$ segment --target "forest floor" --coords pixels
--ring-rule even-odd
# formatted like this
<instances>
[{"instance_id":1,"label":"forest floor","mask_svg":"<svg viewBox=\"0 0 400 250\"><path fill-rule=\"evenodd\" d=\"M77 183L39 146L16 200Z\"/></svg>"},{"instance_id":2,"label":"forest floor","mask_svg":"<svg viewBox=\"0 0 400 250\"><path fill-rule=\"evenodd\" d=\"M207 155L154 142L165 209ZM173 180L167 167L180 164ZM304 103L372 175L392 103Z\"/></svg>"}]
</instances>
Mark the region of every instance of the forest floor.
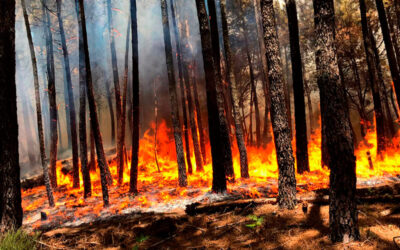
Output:
<instances>
[{"instance_id":1,"label":"forest floor","mask_svg":"<svg viewBox=\"0 0 400 250\"><path fill-rule=\"evenodd\" d=\"M115 218L105 221L100 221L78 227L54 229L41 234L38 242L40 249L237 249L241 248L260 249L397 249L394 243L394 238L400 235L400 212L397 204L384 203L368 204L362 204L358 205L361 241L347 244L332 244L329 239L329 207L324 204L313 204L301 203L292 211L281 210L274 204L252 205L239 208L204 212L194 215L189 215L182 210L172 211L168 213L145 213ZM400 239L396 242L400 243Z\"/></svg>"}]
</instances>

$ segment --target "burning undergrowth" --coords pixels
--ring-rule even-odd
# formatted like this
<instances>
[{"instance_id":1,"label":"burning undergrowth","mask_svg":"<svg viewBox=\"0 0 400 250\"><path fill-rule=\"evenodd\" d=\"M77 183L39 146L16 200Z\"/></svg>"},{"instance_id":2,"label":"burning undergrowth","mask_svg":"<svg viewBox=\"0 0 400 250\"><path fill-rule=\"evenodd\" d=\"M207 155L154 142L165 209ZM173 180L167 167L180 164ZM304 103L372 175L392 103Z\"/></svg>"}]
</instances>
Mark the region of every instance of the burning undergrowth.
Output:
<instances>
[{"instance_id":1,"label":"burning undergrowth","mask_svg":"<svg viewBox=\"0 0 400 250\"><path fill-rule=\"evenodd\" d=\"M211 202L227 199L276 197L277 192L278 169L273 142L262 148L248 147L250 179L237 178L240 172L239 153L236 147L233 147L234 165L236 176L235 182L228 183L228 194L221 195L211 194L210 190L212 179L212 168L209 155L203 172L195 172L188 176L188 187L183 188L178 186L178 175L174 145L170 130L164 121L158 126L156 139L155 134L155 126L146 132L140 142L140 154L138 185L140 193L135 196L129 195L129 170L130 162L129 156L124 171L124 183L119 187L117 183L117 165L113 153L108 155L110 169L114 179L113 185L109 187L110 199L110 207L103 208L99 169L91 172L92 188L92 197L83 199L83 185L81 177L81 189L72 189L72 176L68 170L69 160L59 161L57 165L57 176L58 186L54 192L56 203L55 208L49 208L44 186L37 187L23 191L24 224L36 228L54 227L59 225L70 226L93 222L99 219L138 212L166 212L184 208L188 205L197 202ZM393 140L392 145L397 145L387 149L382 157L376 159L376 134L373 130L367 134L365 142L361 142L356 152L358 182L359 186L372 186L387 181L400 181L396 175L400 166L399 136ZM311 136L309 145L310 165L310 172L302 175L297 175L298 192L302 193L327 187L329 180L329 170L321 166L320 148L321 142L319 130ZM197 166L192 156L192 166Z\"/></svg>"}]
</instances>

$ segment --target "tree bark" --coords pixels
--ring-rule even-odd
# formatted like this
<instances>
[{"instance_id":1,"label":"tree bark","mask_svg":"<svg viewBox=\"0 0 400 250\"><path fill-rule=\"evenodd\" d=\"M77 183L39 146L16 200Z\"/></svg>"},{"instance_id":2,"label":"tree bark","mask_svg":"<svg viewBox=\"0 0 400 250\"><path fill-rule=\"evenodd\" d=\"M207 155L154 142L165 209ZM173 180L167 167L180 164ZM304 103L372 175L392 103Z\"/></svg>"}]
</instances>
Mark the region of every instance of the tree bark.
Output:
<instances>
[{"instance_id":1,"label":"tree bark","mask_svg":"<svg viewBox=\"0 0 400 250\"><path fill-rule=\"evenodd\" d=\"M0 139L1 137L0 149L0 232L17 229L22 226L23 213L21 203L21 195L20 172L18 146L18 130L17 107L17 97L16 93L15 68L16 64L15 57L15 0L7 0L0 3L0 77L0 111L3 117L0 124Z\"/></svg>"},{"instance_id":2,"label":"tree bark","mask_svg":"<svg viewBox=\"0 0 400 250\"><path fill-rule=\"evenodd\" d=\"M66 86L68 97L68 105L70 125L70 130L72 147L73 169L73 187L78 189L80 185L79 176L79 157L78 142L76 124L76 117L74 95L72 85L69 57L63 23L61 13L61 0L57 0L57 14L59 25L64 61L66 81Z\"/></svg>"},{"instance_id":3,"label":"tree bark","mask_svg":"<svg viewBox=\"0 0 400 250\"><path fill-rule=\"evenodd\" d=\"M291 140L293 139L293 130L292 115L291 98L289 70L289 59L287 51L286 46L283 46L284 53L285 59L285 71L284 75L286 75L287 76L285 82L285 90L284 88L285 94L285 98L287 110L287 115L289 124Z\"/></svg>"},{"instance_id":4,"label":"tree bark","mask_svg":"<svg viewBox=\"0 0 400 250\"><path fill-rule=\"evenodd\" d=\"M360 236L358 228L357 207L355 193L356 195L356 177L353 138L346 98L343 87L340 82L338 65L335 44L335 30L334 5L333 0L314 0L315 29L316 39L316 52L317 80L320 91L321 105L321 113L326 124L326 131L327 146L330 158L329 165L331 170L330 177L330 208L329 212L330 224L330 237L333 242L347 242L353 240L359 240Z\"/></svg>"},{"instance_id":5,"label":"tree bark","mask_svg":"<svg viewBox=\"0 0 400 250\"><path fill-rule=\"evenodd\" d=\"M215 0L209 0L208 4L209 12L210 25L211 41L211 46L213 54L215 71L216 75L215 81L216 91L217 104L220 122L219 127L220 140L223 144L224 153L222 154L225 158L224 163L225 172L230 181L234 181L234 172L233 167L231 146L230 139L230 135L227 120L225 114L223 88L221 74L221 64L220 66L221 59L218 27ZM198 9L199 12L199 6Z\"/></svg>"},{"instance_id":6,"label":"tree bark","mask_svg":"<svg viewBox=\"0 0 400 250\"><path fill-rule=\"evenodd\" d=\"M49 171L47 163L46 155L44 134L43 127L42 113L40 93L38 72L36 55L35 53L29 19L26 8L25 0L21 0L25 24L29 46L32 64L34 83L35 95L36 109L37 123L39 140L41 161L43 171L44 181L49 202L49 204L52 208L54 205L54 198L49 176Z\"/></svg>"},{"instance_id":7,"label":"tree bark","mask_svg":"<svg viewBox=\"0 0 400 250\"><path fill-rule=\"evenodd\" d=\"M227 70L229 90L231 92L232 100L233 115L235 126L236 141L239 151L240 156L240 160L241 178L249 178L248 168L248 164L247 151L246 147L243 133L239 106L238 93L236 81L234 73L234 60L232 55L231 46L229 40L229 30L226 12L226 0L221 0L220 3L221 12L222 20L223 38L226 57Z\"/></svg>"},{"instance_id":8,"label":"tree bark","mask_svg":"<svg viewBox=\"0 0 400 250\"><path fill-rule=\"evenodd\" d=\"M393 137L394 133L394 128L393 123L391 118L390 109L388 102L388 98L386 89L385 85L383 69L381 63L380 55L376 42L375 38L373 35L372 28L368 25L369 31L371 44L374 56L375 67L377 71L378 81L378 87L380 98L384 106L383 110L384 128L384 134L386 138L390 138ZM385 147L386 145L386 141L385 141Z\"/></svg>"},{"instance_id":9,"label":"tree bark","mask_svg":"<svg viewBox=\"0 0 400 250\"><path fill-rule=\"evenodd\" d=\"M185 93L184 86L184 81L189 79L184 79L183 75L183 71L182 66L183 68L182 57L183 57L181 47L181 43L179 34L177 26L177 20L175 10L174 1L171 0L171 10L173 25L173 29L176 42L177 58L180 89L181 99L182 110L183 124L183 129L185 140L186 162L189 175L192 174L193 170L191 159L190 147L189 138L189 130L187 110Z\"/></svg>"},{"instance_id":10,"label":"tree bark","mask_svg":"<svg viewBox=\"0 0 400 250\"><path fill-rule=\"evenodd\" d=\"M309 166L308 151L307 124L306 120L305 103L304 99L305 95L303 78L302 62L299 39L299 29L297 15L296 0L286 0L286 7L288 19L290 42L290 46L292 69L292 73L295 108L296 154L297 172L301 174L310 170Z\"/></svg>"},{"instance_id":11,"label":"tree bark","mask_svg":"<svg viewBox=\"0 0 400 250\"><path fill-rule=\"evenodd\" d=\"M124 162L125 135L126 122L127 96L128 81L129 63L129 48L131 23L131 21L129 17L127 28L127 31L125 55L124 79L123 86L122 104L122 108L120 116L120 127L118 131L117 155L118 171L118 183L119 185L123 184Z\"/></svg>"},{"instance_id":12,"label":"tree bark","mask_svg":"<svg viewBox=\"0 0 400 250\"><path fill-rule=\"evenodd\" d=\"M117 128L117 149L123 148L123 145L119 144L124 142L119 140L120 132L122 128L122 123L121 118L122 108L121 93L120 89L119 76L117 56L115 44L114 29L113 27L112 12L111 0L107 0L107 8L108 28L110 44L111 56L112 69L113 75L114 90L116 106ZM120 151L121 150L117 150L117 163L118 169L123 169L123 159L121 162L120 159L124 157Z\"/></svg>"},{"instance_id":13,"label":"tree bark","mask_svg":"<svg viewBox=\"0 0 400 250\"><path fill-rule=\"evenodd\" d=\"M217 91L217 82L219 78L215 60L214 61L210 27L209 24L209 17L206 10L205 1L203 0L196 0L197 13L199 22L203 59L206 81L207 106L208 114L209 135L210 141L212 158L213 178L212 191L214 192L221 193L226 191L226 185L225 166L230 163L227 157L229 154L225 149L226 145L230 147L230 141L226 141L226 137L222 138L220 133L221 131L221 126L220 113L218 112Z\"/></svg>"},{"instance_id":14,"label":"tree bark","mask_svg":"<svg viewBox=\"0 0 400 250\"><path fill-rule=\"evenodd\" d=\"M261 2L264 37L264 41L266 49L266 55L269 68L268 74L269 78L270 86L269 90L271 102L271 117L275 143L279 171L278 190L278 198L280 208L294 209L296 204L296 183L294 161L291 142L290 129L287 114L287 108L285 102L284 84L283 79L282 67L279 49L279 45L276 27L275 17L275 13L272 0L262 0Z\"/></svg>"},{"instance_id":15,"label":"tree bark","mask_svg":"<svg viewBox=\"0 0 400 250\"><path fill-rule=\"evenodd\" d=\"M368 68L369 80L373 98L375 115L376 124L377 140L377 150L378 154L381 154L385 148L386 144L385 139L384 123L381 98L380 96L378 83L379 79L377 78L376 69L376 64L374 64L374 58L372 46L370 30L368 27L368 22L366 14L367 10L365 0L360 0L359 2L360 6L361 20L363 36L364 46L365 51L366 55L366 59Z\"/></svg>"},{"instance_id":16,"label":"tree bark","mask_svg":"<svg viewBox=\"0 0 400 250\"><path fill-rule=\"evenodd\" d=\"M82 25L80 16L79 1L75 0L75 4L78 23L79 45L79 92L80 96L79 125L79 132L80 152L80 156L81 170L83 179L84 189L84 198L91 197L91 187L90 168L88 164L87 136L86 119L86 95L87 97L86 82L85 57L82 27ZM90 164L95 164L95 160L93 158ZM91 154L94 158L94 152L91 152ZM90 144L92 145L94 151L94 143ZM91 169L94 170L94 168Z\"/></svg>"},{"instance_id":17,"label":"tree bark","mask_svg":"<svg viewBox=\"0 0 400 250\"><path fill-rule=\"evenodd\" d=\"M137 15L136 0L131 0L130 12L131 18L132 40L132 118L133 122L132 139L132 154L131 159L130 182L130 193L138 193L137 184L139 152L139 119L140 115L139 102L139 65L138 38L137 19Z\"/></svg>"},{"instance_id":18,"label":"tree bark","mask_svg":"<svg viewBox=\"0 0 400 250\"><path fill-rule=\"evenodd\" d=\"M198 129L200 139L200 143L203 162L203 164L206 164L207 162L206 141L203 124L202 114L200 106L199 96L197 87L198 83L197 78L197 66L195 61L193 61L193 77L192 75L193 83L194 101L195 103L196 113Z\"/></svg>"},{"instance_id":19,"label":"tree bark","mask_svg":"<svg viewBox=\"0 0 400 250\"><path fill-rule=\"evenodd\" d=\"M378 13L382 33L385 46L391 74L394 83L396 94L396 96L400 96L400 75L399 70L394 51L393 46L390 35L389 27L385 10L384 5L382 0L376 0L376 5ZM398 104L400 107L400 98L398 98Z\"/></svg>"},{"instance_id":20,"label":"tree bark","mask_svg":"<svg viewBox=\"0 0 400 250\"><path fill-rule=\"evenodd\" d=\"M176 83L174 75L174 70L172 48L170 33L168 15L168 9L166 0L161 0L161 5L162 19L164 38L165 52L167 68L169 85L169 91L171 107L171 115L174 132L175 145L176 149L178 168L179 186L183 187L187 186L187 178L186 173L185 158L183 148L182 138L180 126L179 114L177 97L176 88Z\"/></svg>"},{"instance_id":21,"label":"tree bark","mask_svg":"<svg viewBox=\"0 0 400 250\"><path fill-rule=\"evenodd\" d=\"M257 147L261 147L261 125L260 112L258 103L257 88L255 80L254 71L253 65L250 53L250 47L248 41L249 33L248 35L247 29L245 23L246 22L244 14L242 10L242 7L239 7L240 11L241 25L244 32L244 39L246 54L246 58L248 63L249 69L250 81L252 96L253 96L252 100L254 107L256 134L256 143ZM251 129L251 142L254 143L253 138L253 134ZM252 119L252 116L249 118Z\"/></svg>"},{"instance_id":22,"label":"tree bark","mask_svg":"<svg viewBox=\"0 0 400 250\"><path fill-rule=\"evenodd\" d=\"M56 171L57 153L58 135L57 128L58 116L58 112L56 100L55 75L54 59L53 46L53 42L50 17L47 8L43 2L43 8L45 20L45 32L46 42L47 68L48 88L48 92L50 111L50 174L51 187L57 187L57 178Z\"/></svg>"},{"instance_id":23,"label":"tree bark","mask_svg":"<svg viewBox=\"0 0 400 250\"><path fill-rule=\"evenodd\" d=\"M88 97L89 108L90 114L90 120L96 147L98 161L98 165L100 170L102 190L103 196L103 203L106 208L109 204L108 183L112 182L112 178L110 173L104 151L102 138L97 114L96 105L94 94L94 90L92 80L90 60L88 45L84 4L84 0L79 0L79 4L81 24L85 57L86 81L86 86Z\"/></svg>"},{"instance_id":24,"label":"tree bark","mask_svg":"<svg viewBox=\"0 0 400 250\"><path fill-rule=\"evenodd\" d=\"M199 172L203 171L203 165L198 135L197 130L197 126L195 118L195 112L193 100L192 95L192 90L191 85L197 84L190 78L189 69L191 61L190 56L191 55L190 50L190 45L188 39L188 23L186 22L184 27L185 27L184 31L182 35L183 45L182 55L183 57L183 74L185 81L186 92L187 102L188 100L189 119L192 135L193 147L195 155L196 165L196 171Z\"/></svg>"}]
</instances>

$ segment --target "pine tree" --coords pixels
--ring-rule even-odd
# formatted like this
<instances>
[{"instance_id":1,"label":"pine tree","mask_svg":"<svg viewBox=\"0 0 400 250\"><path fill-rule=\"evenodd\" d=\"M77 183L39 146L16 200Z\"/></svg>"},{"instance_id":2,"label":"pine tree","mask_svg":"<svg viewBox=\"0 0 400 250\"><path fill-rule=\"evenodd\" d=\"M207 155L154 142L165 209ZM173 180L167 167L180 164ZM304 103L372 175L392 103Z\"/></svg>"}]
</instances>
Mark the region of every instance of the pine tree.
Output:
<instances>
[{"instance_id":1,"label":"pine tree","mask_svg":"<svg viewBox=\"0 0 400 250\"><path fill-rule=\"evenodd\" d=\"M1 22L0 32L0 111L3 117L0 126L0 135L1 139L0 148L0 224L0 232L20 228L22 224L23 213L21 203L21 196L20 173L18 145L18 130L17 107L16 85L15 76L16 71L15 68L16 64L15 57L15 0L5 0L0 2L0 24Z\"/></svg>"},{"instance_id":2,"label":"pine tree","mask_svg":"<svg viewBox=\"0 0 400 250\"><path fill-rule=\"evenodd\" d=\"M315 31L316 37L316 52L317 80L320 91L322 122L325 122L326 143L330 159L328 163L331 171L330 176L330 204L329 215L330 237L333 242L345 242L351 240L358 240L360 236L358 229L357 207L355 194L356 192L356 176L353 137L346 97L344 90L340 82L338 65L335 44L335 16L333 0L314 0Z\"/></svg>"},{"instance_id":3,"label":"pine tree","mask_svg":"<svg viewBox=\"0 0 400 250\"><path fill-rule=\"evenodd\" d=\"M261 2L263 25L266 54L269 70L268 74L270 83L269 90L271 102L271 117L276 149L279 172L278 199L280 207L285 208L294 209L296 203L296 183L294 163L293 153L292 149L290 131L287 114L287 108L285 104L285 98L283 77L281 60L279 50L279 46L276 28L275 15L272 0L262 0Z\"/></svg>"}]
</instances>

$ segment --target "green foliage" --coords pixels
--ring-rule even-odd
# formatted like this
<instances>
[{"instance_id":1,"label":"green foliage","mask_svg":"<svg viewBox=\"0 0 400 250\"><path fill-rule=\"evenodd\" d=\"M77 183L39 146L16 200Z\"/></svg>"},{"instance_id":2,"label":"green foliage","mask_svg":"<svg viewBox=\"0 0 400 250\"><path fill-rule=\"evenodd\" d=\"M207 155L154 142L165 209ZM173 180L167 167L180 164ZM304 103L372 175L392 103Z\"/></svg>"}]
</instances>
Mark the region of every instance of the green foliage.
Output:
<instances>
[{"instance_id":1,"label":"green foliage","mask_svg":"<svg viewBox=\"0 0 400 250\"><path fill-rule=\"evenodd\" d=\"M139 250L139 245L149 239L149 236L140 235L136 240L137 244L133 247L133 250Z\"/></svg>"},{"instance_id":2,"label":"green foliage","mask_svg":"<svg viewBox=\"0 0 400 250\"><path fill-rule=\"evenodd\" d=\"M245 227L254 228L258 227L262 225L264 221L264 217L259 217L255 215L250 215L247 217L253 221L253 223L245 225L247 226Z\"/></svg>"},{"instance_id":3,"label":"green foliage","mask_svg":"<svg viewBox=\"0 0 400 250\"><path fill-rule=\"evenodd\" d=\"M36 244L36 242L37 236L31 236L22 230L17 230L19 231L10 231L4 234L5 235L0 235L0 250L26 250L37 249Z\"/></svg>"}]
</instances>

